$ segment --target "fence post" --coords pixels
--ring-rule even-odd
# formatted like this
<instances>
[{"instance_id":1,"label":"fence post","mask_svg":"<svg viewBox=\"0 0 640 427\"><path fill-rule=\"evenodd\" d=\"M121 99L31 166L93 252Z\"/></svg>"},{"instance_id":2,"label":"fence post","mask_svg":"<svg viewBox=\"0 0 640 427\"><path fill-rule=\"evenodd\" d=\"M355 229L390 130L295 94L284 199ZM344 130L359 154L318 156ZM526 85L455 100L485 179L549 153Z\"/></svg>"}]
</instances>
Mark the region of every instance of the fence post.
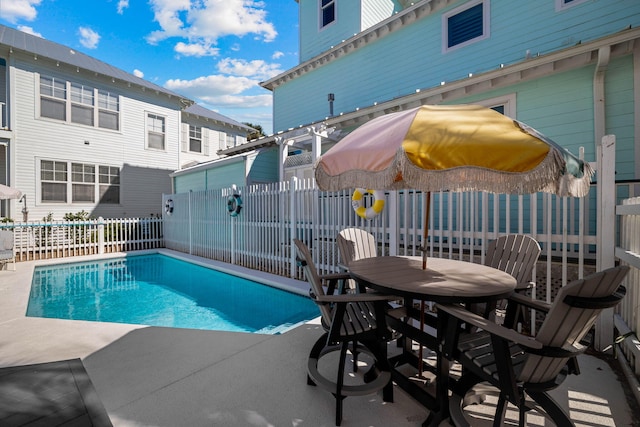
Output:
<instances>
[{"instance_id":1,"label":"fence post","mask_svg":"<svg viewBox=\"0 0 640 427\"><path fill-rule=\"evenodd\" d=\"M103 217L99 217L98 220L98 253L100 254L104 254L105 252L105 239L104 234L105 230L104 221Z\"/></svg>"},{"instance_id":2,"label":"fence post","mask_svg":"<svg viewBox=\"0 0 640 427\"><path fill-rule=\"evenodd\" d=\"M296 278L296 256L294 247L293 240L296 236L296 205L297 178L293 175L290 180L289 193L290 201L289 199L289 204L290 232L290 236L288 244L290 248L289 254L290 256L290 278Z\"/></svg>"},{"instance_id":3,"label":"fence post","mask_svg":"<svg viewBox=\"0 0 640 427\"><path fill-rule=\"evenodd\" d=\"M615 226L616 222L615 161L615 150L616 140L615 135L605 135L597 148L598 175L597 194L598 205L597 220L597 246L596 267L598 271L613 267L615 263ZM614 308L603 310L596 323L595 338L595 349L601 351L613 343L614 325Z\"/></svg>"}]
</instances>

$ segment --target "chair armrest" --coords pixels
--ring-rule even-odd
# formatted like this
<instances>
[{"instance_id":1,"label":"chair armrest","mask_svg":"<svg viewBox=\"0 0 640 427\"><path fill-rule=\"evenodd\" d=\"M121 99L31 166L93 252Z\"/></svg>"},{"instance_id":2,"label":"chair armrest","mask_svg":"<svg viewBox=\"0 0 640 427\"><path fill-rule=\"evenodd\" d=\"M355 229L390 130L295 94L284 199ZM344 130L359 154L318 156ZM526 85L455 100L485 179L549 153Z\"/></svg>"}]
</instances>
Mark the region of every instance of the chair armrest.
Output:
<instances>
[{"instance_id":1,"label":"chair armrest","mask_svg":"<svg viewBox=\"0 0 640 427\"><path fill-rule=\"evenodd\" d=\"M507 302L511 301L517 304L526 306L530 308L547 312L550 310L551 305L543 301L533 300L528 296L516 293L514 293L508 297Z\"/></svg>"},{"instance_id":2,"label":"chair armrest","mask_svg":"<svg viewBox=\"0 0 640 427\"><path fill-rule=\"evenodd\" d=\"M536 287L536 283L532 282L520 282L522 283L517 283L515 289L516 292L522 292Z\"/></svg>"},{"instance_id":3,"label":"chair armrest","mask_svg":"<svg viewBox=\"0 0 640 427\"><path fill-rule=\"evenodd\" d=\"M321 280L325 280L329 281L330 280L342 280L349 279L352 277L347 273L330 273L326 274L322 274L318 276Z\"/></svg>"},{"instance_id":4,"label":"chair armrest","mask_svg":"<svg viewBox=\"0 0 640 427\"><path fill-rule=\"evenodd\" d=\"M393 295L376 293L372 292L365 293L346 294L328 295L322 295L316 297L316 301L322 303L334 303L365 302L388 301L393 301L398 299L398 297Z\"/></svg>"},{"instance_id":5,"label":"chair armrest","mask_svg":"<svg viewBox=\"0 0 640 427\"><path fill-rule=\"evenodd\" d=\"M438 312L443 311L452 316L465 322L475 326L493 335L495 335L524 347L534 349L542 349L544 345L532 337L523 335L512 329L506 328L492 321L469 311L460 306L454 305L435 304Z\"/></svg>"}]
</instances>

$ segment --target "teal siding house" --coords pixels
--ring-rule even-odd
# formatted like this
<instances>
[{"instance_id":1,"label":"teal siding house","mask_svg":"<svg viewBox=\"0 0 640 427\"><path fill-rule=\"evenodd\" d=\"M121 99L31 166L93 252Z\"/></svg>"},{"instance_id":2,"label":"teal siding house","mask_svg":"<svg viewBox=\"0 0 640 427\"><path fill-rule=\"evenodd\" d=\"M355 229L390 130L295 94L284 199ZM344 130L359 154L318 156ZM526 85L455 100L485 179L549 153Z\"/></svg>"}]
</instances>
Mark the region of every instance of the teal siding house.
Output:
<instances>
[{"instance_id":1,"label":"teal siding house","mask_svg":"<svg viewBox=\"0 0 640 427\"><path fill-rule=\"evenodd\" d=\"M182 193L192 191L198 191L230 188L234 185L240 187L257 184L277 182L278 178L277 160L278 152L277 148L266 147L246 153L202 163L176 171L170 175L172 180L173 188L173 193Z\"/></svg>"},{"instance_id":2,"label":"teal siding house","mask_svg":"<svg viewBox=\"0 0 640 427\"><path fill-rule=\"evenodd\" d=\"M349 131L382 114L428 104L476 103L495 108L534 127L575 153L584 146L586 160L594 161L597 145L605 134L615 134L617 139L617 180L638 179L640 175L640 71L640 2L636 0L544 0L511 2L494 0L297 0L300 19L300 64L261 84L273 93L274 135L222 152L228 156L264 146L279 146L279 178L312 176L313 160Z\"/></svg>"}]
</instances>

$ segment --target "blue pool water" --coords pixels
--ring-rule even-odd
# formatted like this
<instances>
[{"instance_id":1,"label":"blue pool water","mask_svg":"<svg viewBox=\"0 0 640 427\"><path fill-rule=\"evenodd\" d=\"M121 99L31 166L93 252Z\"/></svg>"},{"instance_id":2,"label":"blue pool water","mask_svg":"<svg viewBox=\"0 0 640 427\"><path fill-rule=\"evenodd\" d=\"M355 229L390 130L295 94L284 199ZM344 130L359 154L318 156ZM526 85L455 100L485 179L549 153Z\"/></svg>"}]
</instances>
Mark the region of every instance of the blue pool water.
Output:
<instances>
[{"instance_id":1,"label":"blue pool water","mask_svg":"<svg viewBox=\"0 0 640 427\"><path fill-rule=\"evenodd\" d=\"M151 254L115 259L40 267L35 268L26 316L135 324L170 327L247 332L270 334L283 332L300 323L318 316L318 310L314 303L308 298L160 254Z\"/></svg>"}]
</instances>

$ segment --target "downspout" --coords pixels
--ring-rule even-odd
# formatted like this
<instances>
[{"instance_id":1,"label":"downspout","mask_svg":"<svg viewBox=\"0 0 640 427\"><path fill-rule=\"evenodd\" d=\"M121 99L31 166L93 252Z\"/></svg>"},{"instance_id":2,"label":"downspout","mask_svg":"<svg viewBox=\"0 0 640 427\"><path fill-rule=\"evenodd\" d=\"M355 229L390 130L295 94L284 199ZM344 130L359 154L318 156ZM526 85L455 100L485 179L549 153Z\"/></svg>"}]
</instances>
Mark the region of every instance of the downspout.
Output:
<instances>
[{"instance_id":1,"label":"downspout","mask_svg":"<svg viewBox=\"0 0 640 427\"><path fill-rule=\"evenodd\" d=\"M610 60L611 46L603 46L598 51L598 59L595 70L593 86L594 92L594 127L596 148L601 142L606 132L605 109L605 76Z\"/></svg>"}]
</instances>

